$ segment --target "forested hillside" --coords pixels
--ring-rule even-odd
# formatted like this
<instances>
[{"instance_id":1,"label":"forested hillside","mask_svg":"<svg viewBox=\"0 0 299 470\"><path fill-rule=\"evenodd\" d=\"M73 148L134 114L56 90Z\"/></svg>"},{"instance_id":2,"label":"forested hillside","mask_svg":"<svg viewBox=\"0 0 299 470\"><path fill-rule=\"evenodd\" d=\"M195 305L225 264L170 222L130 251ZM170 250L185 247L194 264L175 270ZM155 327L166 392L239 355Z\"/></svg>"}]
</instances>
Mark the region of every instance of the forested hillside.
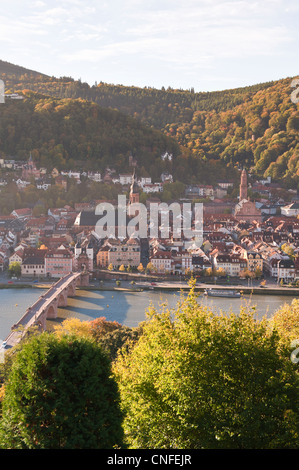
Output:
<instances>
[{"instance_id":1,"label":"forested hillside","mask_svg":"<svg viewBox=\"0 0 299 470\"><path fill-rule=\"evenodd\" d=\"M172 162L162 160L160 156L166 152L173 154L174 158L180 153L178 145L175 140L164 135L159 131L146 127L136 120L117 111L103 108L94 103L80 99L53 99L28 90L23 92L24 100L7 100L1 108L0 131L0 142L2 155L12 155L20 159L28 159L30 151L36 162L40 165L51 169L55 166L59 169L84 167L86 169L94 169L102 171L108 166L112 166L120 172L127 170L130 155L137 158L139 165L154 173L168 169Z\"/></svg>"},{"instance_id":2,"label":"forested hillside","mask_svg":"<svg viewBox=\"0 0 299 470\"><path fill-rule=\"evenodd\" d=\"M194 90L184 90L141 88L107 84L100 82L91 86L68 77L57 78L49 77L29 71L21 73L0 62L0 77L4 80L8 91L19 91L25 88L56 97L74 99L80 98L94 102L105 108L113 108L140 121L144 125L161 131L168 137L174 138L180 146L181 157L177 159L173 169L174 174L180 175L181 180L197 180L213 182L216 168L219 178L235 174L234 170L245 166L253 174L259 177L269 175L275 180L280 180L288 187L296 188L299 183L299 120L298 105L291 101L291 78L236 89L205 93L194 93Z\"/></svg>"}]
</instances>

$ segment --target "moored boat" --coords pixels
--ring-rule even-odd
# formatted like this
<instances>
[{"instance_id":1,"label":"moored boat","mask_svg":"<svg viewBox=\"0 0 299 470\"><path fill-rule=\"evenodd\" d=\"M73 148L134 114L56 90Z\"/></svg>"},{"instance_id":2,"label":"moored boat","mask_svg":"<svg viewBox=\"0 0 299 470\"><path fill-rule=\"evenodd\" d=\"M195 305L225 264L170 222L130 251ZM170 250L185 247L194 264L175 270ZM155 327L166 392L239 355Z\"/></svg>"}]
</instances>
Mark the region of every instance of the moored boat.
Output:
<instances>
[{"instance_id":1,"label":"moored boat","mask_svg":"<svg viewBox=\"0 0 299 470\"><path fill-rule=\"evenodd\" d=\"M221 297L238 298L241 296L240 292L235 289L213 289L209 288L211 289L206 289L204 293L205 295L215 297Z\"/></svg>"}]
</instances>

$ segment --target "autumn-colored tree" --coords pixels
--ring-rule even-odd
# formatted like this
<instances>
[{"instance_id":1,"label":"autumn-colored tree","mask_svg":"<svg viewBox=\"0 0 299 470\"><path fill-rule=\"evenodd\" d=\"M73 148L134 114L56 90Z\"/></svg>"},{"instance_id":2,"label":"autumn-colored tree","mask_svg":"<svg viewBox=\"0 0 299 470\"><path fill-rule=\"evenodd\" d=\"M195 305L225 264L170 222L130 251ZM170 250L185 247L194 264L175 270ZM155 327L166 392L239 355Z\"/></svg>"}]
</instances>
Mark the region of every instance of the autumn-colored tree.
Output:
<instances>
[{"instance_id":1,"label":"autumn-colored tree","mask_svg":"<svg viewBox=\"0 0 299 470\"><path fill-rule=\"evenodd\" d=\"M213 274L213 270L212 268L208 268L206 269L205 270L205 276L211 277Z\"/></svg>"},{"instance_id":2,"label":"autumn-colored tree","mask_svg":"<svg viewBox=\"0 0 299 470\"><path fill-rule=\"evenodd\" d=\"M144 272L144 268L142 264L143 263L140 263L137 268L137 269L140 273Z\"/></svg>"},{"instance_id":3,"label":"autumn-colored tree","mask_svg":"<svg viewBox=\"0 0 299 470\"><path fill-rule=\"evenodd\" d=\"M107 321L105 317L99 317L89 323L89 330L92 337L98 341L100 339L108 333L109 333L117 329L123 328L121 324L115 321Z\"/></svg>"},{"instance_id":4,"label":"autumn-colored tree","mask_svg":"<svg viewBox=\"0 0 299 470\"><path fill-rule=\"evenodd\" d=\"M81 337L89 338L92 336L91 331L92 323L87 321L81 321L80 319L71 317L66 319L60 324L54 325L54 332L57 337L62 337L66 335L66 334L77 335Z\"/></svg>"},{"instance_id":5,"label":"autumn-colored tree","mask_svg":"<svg viewBox=\"0 0 299 470\"><path fill-rule=\"evenodd\" d=\"M226 273L225 269L221 268L217 268L215 272L216 276L220 277L222 276L226 276Z\"/></svg>"},{"instance_id":6,"label":"autumn-colored tree","mask_svg":"<svg viewBox=\"0 0 299 470\"><path fill-rule=\"evenodd\" d=\"M283 245L282 243L281 250L285 253L292 259L294 258L294 249L290 244L286 243L284 243Z\"/></svg>"},{"instance_id":7,"label":"autumn-colored tree","mask_svg":"<svg viewBox=\"0 0 299 470\"><path fill-rule=\"evenodd\" d=\"M285 338L289 341L295 340L299 338L299 300L294 298L289 306L289 304L285 304L279 308L271 318L269 322L273 329L276 329L279 333L281 337Z\"/></svg>"},{"instance_id":8,"label":"autumn-colored tree","mask_svg":"<svg viewBox=\"0 0 299 470\"><path fill-rule=\"evenodd\" d=\"M151 273L156 271L156 269L152 262L149 262L146 267L146 271Z\"/></svg>"}]
</instances>

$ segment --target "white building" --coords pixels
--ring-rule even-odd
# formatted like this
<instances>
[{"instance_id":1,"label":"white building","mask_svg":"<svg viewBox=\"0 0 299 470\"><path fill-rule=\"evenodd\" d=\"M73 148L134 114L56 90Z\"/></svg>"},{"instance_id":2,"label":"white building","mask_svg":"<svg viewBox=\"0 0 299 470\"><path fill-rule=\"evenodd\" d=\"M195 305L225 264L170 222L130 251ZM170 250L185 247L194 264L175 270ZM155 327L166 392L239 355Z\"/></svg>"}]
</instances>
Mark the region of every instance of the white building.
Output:
<instances>
[{"instance_id":1,"label":"white building","mask_svg":"<svg viewBox=\"0 0 299 470\"><path fill-rule=\"evenodd\" d=\"M163 192L163 188L162 184L158 183L154 183L152 184L144 184L142 190L146 193L152 193Z\"/></svg>"},{"instance_id":2,"label":"white building","mask_svg":"<svg viewBox=\"0 0 299 470\"><path fill-rule=\"evenodd\" d=\"M161 176L161 181L164 183L172 183L173 181L173 176L171 174L167 173L162 173Z\"/></svg>"},{"instance_id":3,"label":"white building","mask_svg":"<svg viewBox=\"0 0 299 470\"><path fill-rule=\"evenodd\" d=\"M9 258L9 267L12 263L16 262L22 264L22 262L24 254L24 248L22 247L18 247L15 251Z\"/></svg>"},{"instance_id":4,"label":"white building","mask_svg":"<svg viewBox=\"0 0 299 470\"><path fill-rule=\"evenodd\" d=\"M96 172L95 173L89 172L88 174L88 178L92 180L93 181L97 182L101 182L102 181L101 174L102 173Z\"/></svg>"},{"instance_id":5,"label":"white building","mask_svg":"<svg viewBox=\"0 0 299 470\"><path fill-rule=\"evenodd\" d=\"M61 175L63 176L67 176L67 177L75 179L78 182L76 183L80 183L81 181L81 177L80 172L71 171L71 170L67 172L63 171L61 171Z\"/></svg>"},{"instance_id":6,"label":"white building","mask_svg":"<svg viewBox=\"0 0 299 470\"><path fill-rule=\"evenodd\" d=\"M144 185L151 184L152 182L151 177L141 177L140 180L140 184L143 188Z\"/></svg>"},{"instance_id":7,"label":"white building","mask_svg":"<svg viewBox=\"0 0 299 470\"><path fill-rule=\"evenodd\" d=\"M132 174L120 174L119 176L119 180L120 184L125 185L130 185L132 182Z\"/></svg>"},{"instance_id":8,"label":"white building","mask_svg":"<svg viewBox=\"0 0 299 470\"><path fill-rule=\"evenodd\" d=\"M18 186L18 189L23 189L30 185L31 183L28 181L23 180L20 178L16 181L16 185Z\"/></svg>"},{"instance_id":9,"label":"white building","mask_svg":"<svg viewBox=\"0 0 299 470\"><path fill-rule=\"evenodd\" d=\"M278 279L281 279L286 282L289 282L294 280L296 276L296 270L294 262L290 259L283 259L278 261Z\"/></svg>"},{"instance_id":10,"label":"white building","mask_svg":"<svg viewBox=\"0 0 299 470\"><path fill-rule=\"evenodd\" d=\"M150 261L158 273L162 273L171 272L172 268L173 258L170 252L160 251L156 251L156 253L150 257Z\"/></svg>"},{"instance_id":11,"label":"white building","mask_svg":"<svg viewBox=\"0 0 299 470\"><path fill-rule=\"evenodd\" d=\"M188 270L193 271L193 267L192 260L193 256L191 252L186 251L182 253L181 262L181 266L183 274L186 270Z\"/></svg>"},{"instance_id":12,"label":"white building","mask_svg":"<svg viewBox=\"0 0 299 470\"><path fill-rule=\"evenodd\" d=\"M281 214L286 216L293 217L297 217L299 214L299 204L298 202L294 202L290 204L281 208Z\"/></svg>"}]
</instances>

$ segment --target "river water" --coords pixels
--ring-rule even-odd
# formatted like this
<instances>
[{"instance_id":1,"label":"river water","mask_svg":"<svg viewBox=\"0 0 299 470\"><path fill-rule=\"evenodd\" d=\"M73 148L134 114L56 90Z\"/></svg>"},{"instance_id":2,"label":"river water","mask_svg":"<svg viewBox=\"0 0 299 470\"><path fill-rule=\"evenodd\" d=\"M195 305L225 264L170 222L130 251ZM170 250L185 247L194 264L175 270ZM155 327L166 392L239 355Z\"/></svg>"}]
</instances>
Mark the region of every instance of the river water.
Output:
<instances>
[{"instance_id":1,"label":"river water","mask_svg":"<svg viewBox=\"0 0 299 470\"><path fill-rule=\"evenodd\" d=\"M58 312L58 318L47 322L47 328L51 330L54 324L67 318L73 317L88 321L100 317L104 317L108 320L115 321L130 327L136 327L142 321L146 319L146 311L150 304L159 309L162 303L167 302L169 307L175 307L180 298L180 293L157 291L129 292L119 291L90 291L78 290L76 298L68 298L68 307L60 308ZM5 339L9 333L12 325L18 321L29 306L33 304L44 291L37 288L25 288L21 289L0 289L0 340ZM226 312L231 311L238 313L242 305L248 305L256 308L256 314L259 319L264 316L271 317L276 310L285 303L291 304L293 298L289 296L260 295L252 296L246 296L242 299L216 298L206 298L202 294L199 298L199 302L210 307L217 313L221 310Z\"/></svg>"}]
</instances>

